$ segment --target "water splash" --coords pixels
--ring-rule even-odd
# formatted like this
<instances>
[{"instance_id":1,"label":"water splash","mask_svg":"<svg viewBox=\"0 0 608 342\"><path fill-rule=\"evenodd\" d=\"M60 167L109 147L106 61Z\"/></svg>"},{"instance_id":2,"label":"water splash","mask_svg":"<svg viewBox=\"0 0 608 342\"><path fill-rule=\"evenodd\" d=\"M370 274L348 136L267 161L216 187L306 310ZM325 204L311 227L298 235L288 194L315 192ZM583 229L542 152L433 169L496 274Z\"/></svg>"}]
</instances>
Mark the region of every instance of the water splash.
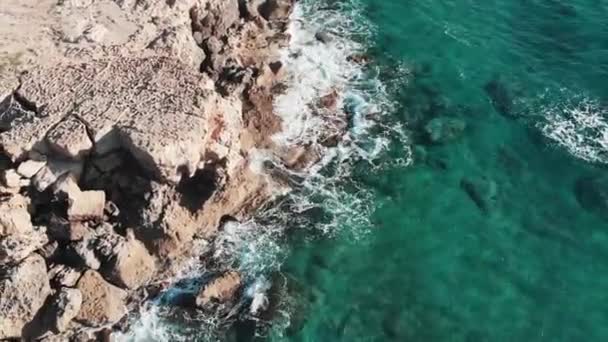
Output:
<instances>
[{"instance_id":1,"label":"water splash","mask_svg":"<svg viewBox=\"0 0 608 342\"><path fill-rule=\"evenodd\" d=\"M587 97L577 96L570 98L564 103L545 108L544 113L544 120L539 126L543 134L573 155L588 162L599 163L608 163L608 109L602 106L596 101Z\"/></svg>"}]
</instances>

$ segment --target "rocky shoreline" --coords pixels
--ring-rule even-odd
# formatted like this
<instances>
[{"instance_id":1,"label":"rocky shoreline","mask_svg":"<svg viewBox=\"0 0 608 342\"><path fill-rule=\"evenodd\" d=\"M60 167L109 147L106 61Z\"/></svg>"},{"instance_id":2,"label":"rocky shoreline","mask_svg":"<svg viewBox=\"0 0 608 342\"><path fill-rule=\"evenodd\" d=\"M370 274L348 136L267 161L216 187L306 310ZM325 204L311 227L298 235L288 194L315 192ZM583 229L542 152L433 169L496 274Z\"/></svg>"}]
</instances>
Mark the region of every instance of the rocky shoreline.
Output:
<instances>
[{"instance_id":1,"label":"rocky shoreline","mask_svg":"<svg viewBox=\"0 0 608 342\"><path fill-rule=\"evenodd\" d=\"M125 315L162 286L185 258L189 257L193 240L211 241L225 222L245 219L287 185L284 177L267 177L274 172L256 172L256 155L267 150L286 168L304 169L318 158L310 146L278 146L270 137L281 130L282 121L273 111L273 98L287 86L282 81L285 71L279 53L289 43L287 28L294 0L191 0L183 1L149 0L93 0L37 1L6 0L0 13L0 56L6 62L0 65L0 226L0 339L63 341L110 340L114 330L124 327ZM234 270L223 268L201 288L192 305L204 310L232 301L242 285L242 277ZM336 111L335 91L318 101L324 111Z\"/></svg>"}]
</instances>

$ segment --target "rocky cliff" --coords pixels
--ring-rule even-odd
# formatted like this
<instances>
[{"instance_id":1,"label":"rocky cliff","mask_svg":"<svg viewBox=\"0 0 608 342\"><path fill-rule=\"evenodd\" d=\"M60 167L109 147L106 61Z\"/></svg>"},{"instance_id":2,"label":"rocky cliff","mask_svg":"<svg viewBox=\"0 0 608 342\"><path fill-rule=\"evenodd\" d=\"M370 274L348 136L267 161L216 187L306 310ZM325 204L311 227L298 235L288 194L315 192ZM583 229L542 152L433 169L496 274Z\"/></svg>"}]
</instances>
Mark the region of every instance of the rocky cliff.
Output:
<instances>
[{"instance_id":1,"label":"rocky cliff","mask_svg":"<svg viewBox=\"0 0 608 342\"><path fill-rule=\"evenodd\" d=\"M280 158L289 158L269 137L281 129L281 121L272 111L273 95L280 87L283 68L277 53L290 40L284 29L294 0L5 0L0 5L0 194L0 339L89 340L106 336L136 302L143 287L171 272L171 267L188 254L189 243L196 237L211 239L224 219L242 219L271 197L274 189L283 185L251 168L254 153L262 148L271 151ZM241 278L231 271L202 291L200 304L235 292Z\"/></svg>"}]
</instances>

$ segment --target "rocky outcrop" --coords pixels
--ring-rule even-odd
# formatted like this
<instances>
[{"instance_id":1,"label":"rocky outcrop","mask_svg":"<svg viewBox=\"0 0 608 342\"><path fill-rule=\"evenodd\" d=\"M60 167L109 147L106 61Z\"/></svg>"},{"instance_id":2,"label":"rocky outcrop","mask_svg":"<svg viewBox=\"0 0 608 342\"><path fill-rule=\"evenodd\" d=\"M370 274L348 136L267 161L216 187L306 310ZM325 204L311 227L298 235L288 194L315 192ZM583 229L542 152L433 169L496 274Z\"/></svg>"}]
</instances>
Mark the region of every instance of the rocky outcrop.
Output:
<instances>
[{"instance_id":1,"label":"rocky outcrop","mask_svg":"<svg viewBox=\"0 0 608 342\"><path fill-rule=\"evenodd\" d=\"M47 297L51 291L46 271L46 265L44 259L39 255L33 254L25 259L19 264L13 267L3 267L0 271L0 318L0 339L13 338L18 338L22 335L22 331L26 324L32 320L38 311L43 305Z\"/></svg>"},{"instance_id":2,"label":"rocky outcrop","mask_svg":"<svg viewBox=\"0 0 608 342\"><path fill-rule=\"evenodd\" d=\"M224 274L202 287L196 298L196 305L203 308L215 303L225 303L233 300L241 285L241 276L236 272L231 271Z\"/></svg>"},{"instance_id":3,"label":"rocky outcrop","mask_svg":"<svg viewBox=\"0 0 608 342\"><path fill-rule=\"evenodd\" d=\"M270 198L279 183L254 166L254 157L260 148L282 154L270 137L281 129L280 119L273 113L273 89L285 73L278 51L287 44L286 23L293 0L262 0L245 3L238 0L59 1L27 6L18 0L5 0L9 20L0 22L0 59L9 53L23 56L0 72L0 176L0 270L0 338L44 338L62 340L90 335L101 326L116 323L127 313L127 302L137 304L139 290L171 272L188 253L194 238L213 239L223 218L245 219ZM228 272L206 285L197 298L198 305L207 309L237 300L243 279L238 273ZM320 101L333 108L331 97ZM44 51L46 56L38 56L31 51Z\"/></svg>"}]
</instances>

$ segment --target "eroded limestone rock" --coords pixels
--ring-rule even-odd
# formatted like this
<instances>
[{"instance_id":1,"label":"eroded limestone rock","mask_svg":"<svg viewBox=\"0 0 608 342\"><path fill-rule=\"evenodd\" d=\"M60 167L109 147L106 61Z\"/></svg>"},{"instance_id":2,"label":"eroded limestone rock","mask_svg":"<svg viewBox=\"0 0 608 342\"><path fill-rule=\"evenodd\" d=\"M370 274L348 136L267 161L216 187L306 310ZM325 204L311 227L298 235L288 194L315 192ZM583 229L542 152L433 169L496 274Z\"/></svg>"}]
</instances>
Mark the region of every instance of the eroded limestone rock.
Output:
<instances>
[{"instance_id":1,"label":"eroded limestone rock","mask_svg":"<svg viewBox=\"0 0 608 342\"><path fill-rule=\"evenodd\" d=\"M0 318L0 339L11 338L20 338L22 334L22 330L26 324L32 320L39 309L41 308L51 291L46 271L46 265L44 259L40 256L36 254L32 254L18 265L10 268L0 270Z\"/></svg>"},{"instance_id":2,"label":"eroded limestone rock","mask_svg":"<svg viewBox=\"0 0 608 342\"><path fill-rule=\"evenodd\" d=\"M52 329L57 332L62 332L66 330L69 324L76 316L80 310L82 304L83 298L81 291L79 289L62 287L52 299L51 303L46 309L46 314L45 321L50 327Z\"/></svg>"},{"instance_id":3,"label":"eroded limestone rock","mask_svg":"<svg viewBox=\"0 0 608 342\"><path fill-rule=\"evenodd\" d=\"M83 123L74 116L70 116L62 121L48 132L46 139L49 147L59 155L67 158L76 159L82 158L90 152L93 147L91 140L89 139L86 127Z\"/></svg>"},{"instance_id":4,"label":"eroded limestone rock","mask_svg":"<svg viewBox=\"0 0 608 342\"><path fill-rule=\"evenodd\" d=\"M156 269L154 258L149 253L142 243L135 239L134 234L129 234L125 243L121 245L117 254L112 257L107 268L107 275L110 280L121 287L131 289L137 288L149 281L153 275Z\"/></svg>"},{"instance_id":5,"label":"eroded limestone rock","mask_svg":"<svg viewBox=\"0 0 608 342\"><path fill-rule=\"evenodd\" d=\"M77 289L82 293L82 304L78 313L75 319L89 326L100 326L104 324L116 322L126 314L126 309L125 305L126 293L125 291L109 283L97 272L92 270L87 270L83 275L78 282Z\"/></svg>"},{"instance_id":6,"label":"eroded limestone rock","mask_svg":"<svg viewBox=\"0 0 608 342\"><path fill-rule=\"evenodd\" d=\"M231 271L213 280L202 288L196 298L196 305L200 307L205 307L213 303L225 303L234 299L235 294L239 289L241 285L241 277L237 272Z\"/></svg>"}]
</instances>

